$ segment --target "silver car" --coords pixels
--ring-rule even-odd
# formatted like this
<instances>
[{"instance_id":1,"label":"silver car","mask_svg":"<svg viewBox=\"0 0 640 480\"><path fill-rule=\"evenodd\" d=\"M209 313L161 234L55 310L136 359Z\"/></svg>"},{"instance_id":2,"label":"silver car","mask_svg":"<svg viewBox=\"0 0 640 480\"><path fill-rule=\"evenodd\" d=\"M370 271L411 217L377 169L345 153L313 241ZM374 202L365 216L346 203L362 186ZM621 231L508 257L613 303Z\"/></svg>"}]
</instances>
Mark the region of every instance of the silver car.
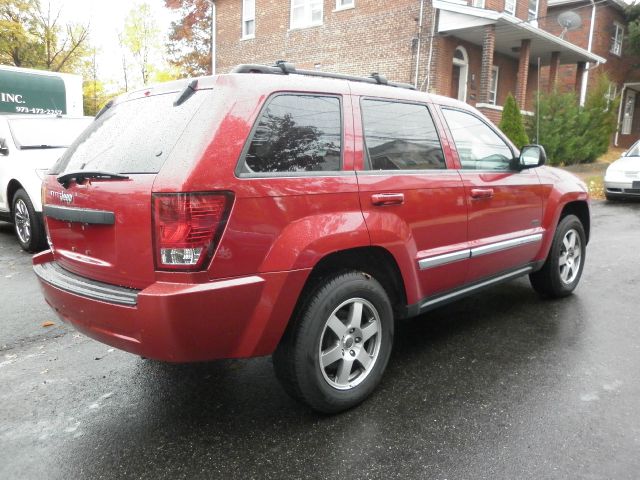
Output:
<instances>
[{"instance_id":1,"label":"silver car","mask_svg":"<svg viewBox=\"0 0 640 480\"><path fill-rule=\"evenodd\" d=\"M620 198L640 198L640 139L617 160L612 163L606 170L604 181L605 191L605 195L608 200Z\"/></svg>"}]
</instances>

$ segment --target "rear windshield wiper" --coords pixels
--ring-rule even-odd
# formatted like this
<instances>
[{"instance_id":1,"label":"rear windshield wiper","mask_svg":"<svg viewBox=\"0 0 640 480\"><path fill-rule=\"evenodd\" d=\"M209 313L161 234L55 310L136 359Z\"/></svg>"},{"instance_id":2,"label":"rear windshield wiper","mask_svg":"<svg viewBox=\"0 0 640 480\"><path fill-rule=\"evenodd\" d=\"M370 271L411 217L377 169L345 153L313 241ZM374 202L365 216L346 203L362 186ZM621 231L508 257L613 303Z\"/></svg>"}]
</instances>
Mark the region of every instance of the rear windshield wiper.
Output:
<instances>
[{"instance_id":1,"label":"rear windshield wiper","mask_svg":"<svg viewBox=\"0 0 640 480\"><path fill-rule=\"evenodd\" d=\"M57 181L66 189L71 181L71 180L75 180L77 184L89 179L119 180L129 179L129 177L121 174L101 171L78 171L67 173L57 176Z\"/></svg>"},{"instance_id":2,"label":"rear windshield wiper","mask_svg":"<svg viewBox=\"0 0 640 480\"><path fill-rule=\"evenodd\" d=\"M22 145L18 147L21 150L45 149L51 149L68 148L68 144L67 146L59 145L48 145L44 144L46 145Z\"/></svg>"}]
</instances>

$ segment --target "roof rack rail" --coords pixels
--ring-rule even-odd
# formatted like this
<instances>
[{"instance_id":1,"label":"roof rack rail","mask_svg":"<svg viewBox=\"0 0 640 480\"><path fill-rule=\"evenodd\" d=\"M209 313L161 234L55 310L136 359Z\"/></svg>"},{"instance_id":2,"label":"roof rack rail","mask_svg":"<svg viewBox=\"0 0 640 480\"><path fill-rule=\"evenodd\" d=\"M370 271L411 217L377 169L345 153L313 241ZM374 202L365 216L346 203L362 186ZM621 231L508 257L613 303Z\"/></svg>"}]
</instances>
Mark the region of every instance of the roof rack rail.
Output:
<instances>
[{"instance_id":1,"label":"roof rack rail","mask_svg":"<svg viewBox=\"0 0 640 480\"><path fill-rule=\"evenodd\" d=\"M370 77L363 77L334 73L312 70L301 70L296 68L294 64L279 59L274 66L255 64L245 64L237 65L230 73L252 73L275 74L282 74L286 75L293 74L308 76L328 78L345 80L373 84L385 85L400 88L415 90L414 86L406 83L392 82L388 81L386 77L377 73L372 73Z\"/></svg>"}]
</instances>

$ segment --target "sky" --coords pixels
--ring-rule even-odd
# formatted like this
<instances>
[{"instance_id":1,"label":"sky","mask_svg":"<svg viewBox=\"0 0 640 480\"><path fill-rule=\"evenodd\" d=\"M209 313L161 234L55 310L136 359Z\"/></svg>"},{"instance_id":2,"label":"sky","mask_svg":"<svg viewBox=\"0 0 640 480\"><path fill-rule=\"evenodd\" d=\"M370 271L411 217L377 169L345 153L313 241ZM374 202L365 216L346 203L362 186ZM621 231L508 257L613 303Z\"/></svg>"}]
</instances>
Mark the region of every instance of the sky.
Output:
<instances>
[{"instance_id":1,"label":"sky","mask_svg":"<svg viewBox=\"0 0 640 480\"><path fill-rule=\"evenodd\" d=\"M62 8L61 17L67 23L90 23L91 44L97 48L96 62L98 73L98 77L106 81L122 83L121 51L117 35L123 28L126 17L136 2L129 0L51 0L52 12L56 8ZM161 45L164 45L174 13L164 6L164 0L148 0L159 28L162 33ZM46 0L41 3L46 6Z\"/></svg>"}]
</instances>

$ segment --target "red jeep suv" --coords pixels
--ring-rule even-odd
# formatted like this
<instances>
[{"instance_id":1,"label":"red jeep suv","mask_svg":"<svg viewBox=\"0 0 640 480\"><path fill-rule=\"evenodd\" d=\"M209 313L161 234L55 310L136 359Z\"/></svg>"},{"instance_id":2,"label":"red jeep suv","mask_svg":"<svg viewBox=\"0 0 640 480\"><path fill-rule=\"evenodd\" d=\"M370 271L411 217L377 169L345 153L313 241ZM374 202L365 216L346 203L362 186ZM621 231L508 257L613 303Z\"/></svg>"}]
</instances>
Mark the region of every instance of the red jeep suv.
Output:
<instances>
[{"instance_id":1,"label":"red jeep suv","mask_svg":"<svg viewBox=\"0 0 640 480\"><path fill-rule=\"evenodd\" d=\"M241 65L230 74L169 83L124 95L107 105L47 175L41 190L50 249L34 257L33 264L47 302L63 320L90 336L115 347L152 359L180 362L273 355L276 374L288 393L319 411L336 412L354 406L367 397L379 382L390 357L396 319L411 317L500 282L528 274L535 290L548 297L569 295L580 281L591 224L586 186L568 173L544 166L544 148L529 145L520 152L489 121L470 106L452 99L426 94L376 75L366 78L301 70L281 61L275 66Z\"/></svg>"}]
</instances>

